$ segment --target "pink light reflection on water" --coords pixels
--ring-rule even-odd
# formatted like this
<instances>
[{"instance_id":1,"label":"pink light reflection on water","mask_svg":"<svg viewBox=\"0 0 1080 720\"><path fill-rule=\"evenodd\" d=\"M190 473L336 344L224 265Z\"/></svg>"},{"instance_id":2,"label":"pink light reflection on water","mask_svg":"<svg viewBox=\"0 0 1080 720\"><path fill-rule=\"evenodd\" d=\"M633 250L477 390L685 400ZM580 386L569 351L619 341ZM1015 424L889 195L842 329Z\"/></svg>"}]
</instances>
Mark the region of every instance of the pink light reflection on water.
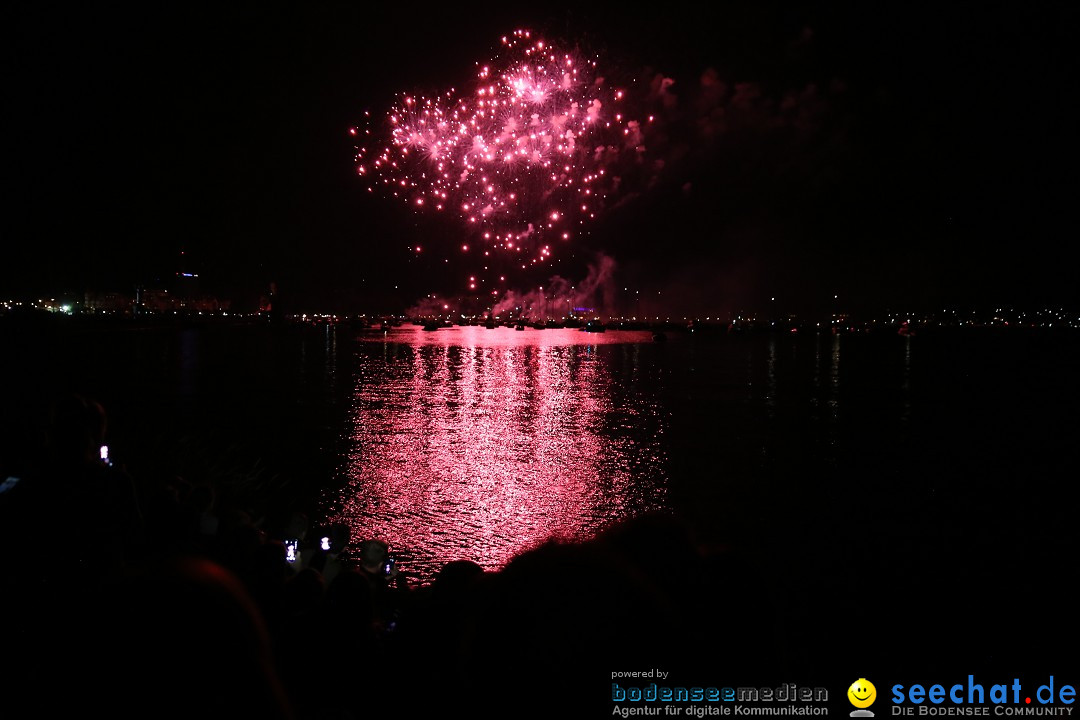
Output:
<instances>
[{"instance_id":1,"label":"pink light reflection on water","mask_svg":"<svg viewBox=\"0 0 1080 720\"><path fill-rule=\"evenodd\" d=\"M638 343L651 341L650 333L616 331L591 335L573 329L521 330L468 327L426 331L408 328L375 335L360 346L361 360L356 386L343 491L328 502L327 516L349 523L355 540L378 536L389 543L402 570L428 582L448 560L469 559L495 570L515 555L550 538L585 539L618 519L663 507L666 493L665 458L659 442L666 419L648 391L638 386Z\"/></svg>"}]
</instances>

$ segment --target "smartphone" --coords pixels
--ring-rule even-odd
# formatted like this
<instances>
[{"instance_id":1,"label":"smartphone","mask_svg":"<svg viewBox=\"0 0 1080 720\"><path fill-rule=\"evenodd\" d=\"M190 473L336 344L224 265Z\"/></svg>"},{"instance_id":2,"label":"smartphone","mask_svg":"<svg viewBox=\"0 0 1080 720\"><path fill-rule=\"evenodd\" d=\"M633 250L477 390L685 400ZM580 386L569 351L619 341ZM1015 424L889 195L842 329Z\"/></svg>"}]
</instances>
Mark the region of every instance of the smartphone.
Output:
<instances>
[{"instance_id":1,"label":"smartphone","mask_svg":"<svg viewBox=\"0 0 1080 720\"><path fill-rule=\"evenodd\" d=\"M330 537L322 537L321 539L320 546L323 551L329 551L331 546L330 545Z\"/></svg>"},{"instance_id":2,"label":"smartphone","mask_svg":"<svg viewBox=\"0 0 1080 720\"><path fill-rule=\"evenodd\" d=\"M390 576L393 570L395 564L395 560L392 556L385 561L383 566L383 570L384 574L388 577Z\"/></svg>"},{"instance_id":3,"label":"smartphone","mask_svg":"<svg viewBox=\"0 0 1080 720\"><path fill-rule=\"evenodd\" d=\"M286 554L286 560L290 563L296 562L299 556L298 549L298 540L296 539L285 540Z\"/></svg>"},{"instance_id":4,"label":"smartphone","mask_svg":"<svg viewBox=\"0 0 1080 720\"><path fill-rule=\"evenodd\" d=\"M99 450L100 456L101 461L108 466L112 466L112 461L109 455L109 449L107 445L101 445Z\"/></svg>"}]
</instances>

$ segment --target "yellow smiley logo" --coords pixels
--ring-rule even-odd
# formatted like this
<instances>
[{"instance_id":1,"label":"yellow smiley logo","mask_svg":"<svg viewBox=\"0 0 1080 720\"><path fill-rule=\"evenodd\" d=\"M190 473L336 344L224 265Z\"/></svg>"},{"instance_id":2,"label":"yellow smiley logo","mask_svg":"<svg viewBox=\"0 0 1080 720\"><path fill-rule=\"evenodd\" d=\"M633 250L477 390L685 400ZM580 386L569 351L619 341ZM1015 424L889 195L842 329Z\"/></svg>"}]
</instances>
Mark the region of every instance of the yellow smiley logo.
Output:
<instances>
[{"instance_id":1,"label":"yellow smiley logo","mask_svg":"<svg viewBox=\"0 0 1080 720\"><path fill-rule=\"evenodd\" d=\"M849 700L854 707L862 709L868 707L873 704L876 698L876 689L874 685L864 678L860 678L849 686L847 695Z\"/></svg>"}]
</instances>

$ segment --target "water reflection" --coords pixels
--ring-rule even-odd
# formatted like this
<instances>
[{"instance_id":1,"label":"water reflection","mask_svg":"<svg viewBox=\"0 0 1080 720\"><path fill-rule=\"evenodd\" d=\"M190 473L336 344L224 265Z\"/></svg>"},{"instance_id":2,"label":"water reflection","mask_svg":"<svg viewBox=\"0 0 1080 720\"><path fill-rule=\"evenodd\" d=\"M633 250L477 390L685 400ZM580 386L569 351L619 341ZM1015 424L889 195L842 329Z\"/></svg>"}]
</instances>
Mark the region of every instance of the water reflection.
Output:
<instances>
[{"instance_id":1,"label":"water reflection","mask_svg":"<svg viewBox=\"0 0 1080 720\"><path fill-rule=\"evenodd\" d=\"M611 332L595 336L571 329L517 332L510 329L458 328L429 332L402 329L360 344L343 491L327 501L327 515L350 523L354 538L381 537L389 542L403 570L429 581L445 562L464 557L494 570L516 554L551 537L582 540L616 520L664 506L666 493L665 456L659 440L667 420L655 395L656 384L640 382L637 342L652 342L649 333Z\"/></svg>"}]
</instances>

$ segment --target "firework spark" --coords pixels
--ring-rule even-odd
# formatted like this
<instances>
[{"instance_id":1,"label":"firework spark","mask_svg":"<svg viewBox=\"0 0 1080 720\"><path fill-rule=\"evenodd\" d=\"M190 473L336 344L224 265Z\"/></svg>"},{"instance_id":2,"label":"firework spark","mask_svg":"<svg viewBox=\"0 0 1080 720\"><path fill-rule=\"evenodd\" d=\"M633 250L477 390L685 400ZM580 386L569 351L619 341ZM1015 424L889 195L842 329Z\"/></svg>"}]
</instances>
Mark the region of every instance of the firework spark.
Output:
<instances>
[{"instance_id":1,"label":"firework spark","mask_svg":"<svg viewBox=\"0 0 1080 720\"><path fill-rule=\"evenodd\" d=\"M463 94L453 89L431 97L403 94L385 115L385 125L364 131L374 142L357 147L357 170L372 192L381 190L417 211L444 213L459 219L474 241L474 252L509 254L521 267L549 262L556 246L580 235L603 208L609 195L617 190L620 180L609 172L611 158L628 150L641 152L643 123L626 115L623 89L608 85L596 61L548 43L523 29L501 39L500 53L490 64L477 63L477 74ZM460 252L469 253L470 243L462 243Z\"/></svg>"}]
</instances>

